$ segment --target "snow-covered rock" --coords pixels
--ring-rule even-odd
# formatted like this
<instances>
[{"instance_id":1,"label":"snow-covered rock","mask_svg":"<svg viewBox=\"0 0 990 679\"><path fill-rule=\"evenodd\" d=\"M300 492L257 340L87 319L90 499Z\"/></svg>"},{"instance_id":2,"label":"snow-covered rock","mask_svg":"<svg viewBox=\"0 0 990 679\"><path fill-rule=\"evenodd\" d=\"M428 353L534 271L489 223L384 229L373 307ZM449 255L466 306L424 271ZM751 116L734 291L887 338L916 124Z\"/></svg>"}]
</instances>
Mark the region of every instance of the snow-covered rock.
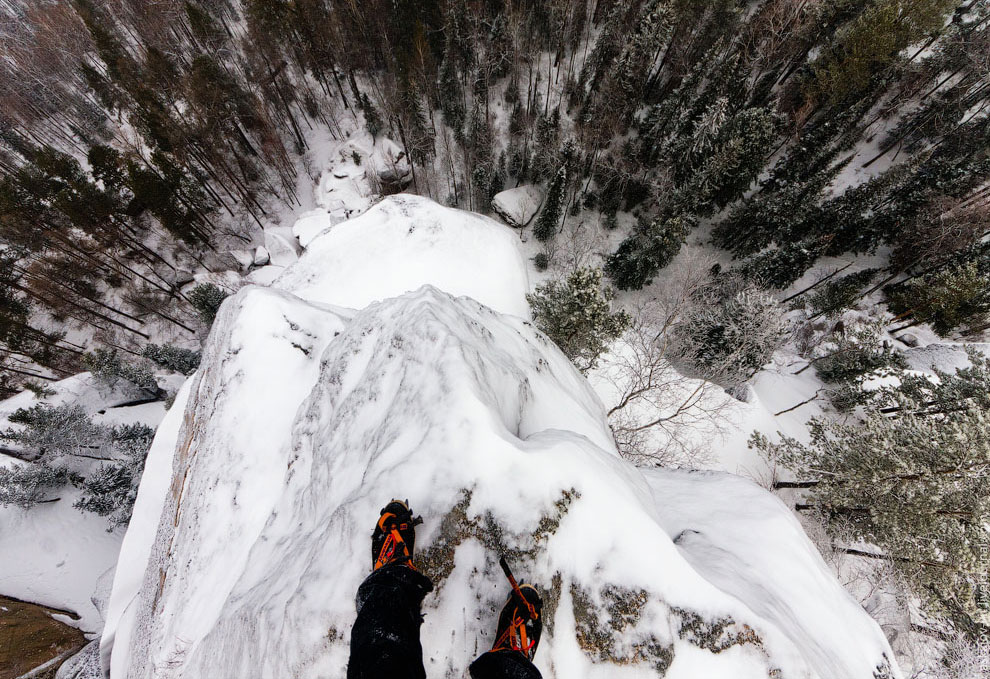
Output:
<instances>
[{"instance_id":1,"label":"snow-covered rock","mask_svg":"<svg viewBox=\"0 0 990 679\"><path fill-rule=\"evenodd\" d=\"M378 142L368 161L369 165L380 181L394 190L400 190L411 182L411 167L405 151L396 143L383 137Z\"/></svg>"},{"instance_id":2,"label":"snow-covered rock","mask_svg":"<svg viewBox=\"0 0 990 679\"><path fill-rule=\"evenodd\" d=\"M910 333L905 333L899 335L895 338L903 343L909 347L917 347L920 345L920 341L916 334Z\"/></svg>"},{"instance_id":3,"label":"snow-covered rock","mask_svg":"<svg viewBox=\"0 0 990 679\"><path fill-rule=\"evenodd\" d=\"M527 226L538 211L543 199L543 192L537 185L525 185L497 193L493 198L491 204L494 211L509 225L516 228L521 228Z\"/></svg>"},{"instance_id":4,"label":"snow-covered rock","mask_svg":"<svg viewBox=\"0 0 990 679\"><path fill-rule=\"evenodd\" d=\"M273 265L268 265L252 270L246 277L247 281L256 285L266 286L270 285L284 273L286 267Z\"/></svg>"},{"instance_id":5,"label":"snow-covered rock","mask_svg":"<svg viewBox=\"0 0 990 679\"><path fill-rule=\"evenodd\" d=\"M298 253L293 244L294 238L291 242L281 234L268 231L265 232L265 248L268 252L270 257L270 263L277 266L287 266L298 260Z\"/></svg>"},{"instance_id":6,"label":"snow-covered rock","mask_svg":"<svg viewBox=\"0 0 990 679\"><path fill-rule=\"evenodd\" d=\"M301 247L306 248L313 239L321 233L329 229L333 224L330 219L328 211L322 207L303 214L297 219L292 228L293 235L296 237Z\"/></svg>"},{"instance_id":7,"label":"snow-covered rock","mask_svg":"<svg viewBox=\"0 0 990 679\"><path fill-rule=\"evenodd\" d=\"M247 272L254 263L255 257L253 252L246 250L233 250L229 253L236 262L242 272Z\"/></svg>"},{"instance_id":8,"label":"snow-covered rock","mask_svg":"<svg viewBox=\"0 0 990 679\"><path fill-rule=\"evenodd\" d=\"M288 269L274 285L307 300L360 309L371 303L431 284L455 295L467 295L501 312L528 318L530 309L524 298L528 287L525 262L517 249L518 240L511 230L492 219L473 213L444 207L426 198L405 194L387 197L363 215L337 225L310 241L300 260Z\"/></svg>"},{"instance_id":9,"label":"snow-covered rock","mask_svg":"<svg viewBox=\"0 0 990 679\"><path fill-rule=\"evenodd\" d=\"M113 677L344 677L356 589L369 570L368 536L380 506L393 497L407 498L425 520L417 535L417 564L437 585L424 604L423 648L428 676L463 676L472 658L491 645L496 613L508 591L496 561L500 552L510 552L517 572L545 592L545 631L536 663L545 677L775 677L857 679L900 676L880 629L841 588L786 506L754 484L731 475L638 469L617 456L600 400L562 353L525 320L509 314L523 305L493 294L489 271L501 271L514 286L517 254L499 245L513 233L496 223L401 195L320 237L280 281L297 293L248 286L224 302L208 340L200 371L186 385L156 436L117 570L103 646ZM331 274L350 260L378 268L374 276ZM475 289L490 305L437 288ZM405 269L385 286L376 283L389 267ZM441 267L418 268L423 259L447 262L459 276ZM326 304L336 300L364 309L355 312ZM414 280L438 283L403 293Z\"/></svg>"},{"instance_id":10,"label":"snow-covered rock","mask_svg":"<svg viewBox=\"0 0 990 679\"><path fill-rule=\"evenodd\" d=\"M270 263L271 259L271 256L268 250L264 246L260 246L255 250L253 264L256 266L264 266Z\"/></svg>"}]
</instances>

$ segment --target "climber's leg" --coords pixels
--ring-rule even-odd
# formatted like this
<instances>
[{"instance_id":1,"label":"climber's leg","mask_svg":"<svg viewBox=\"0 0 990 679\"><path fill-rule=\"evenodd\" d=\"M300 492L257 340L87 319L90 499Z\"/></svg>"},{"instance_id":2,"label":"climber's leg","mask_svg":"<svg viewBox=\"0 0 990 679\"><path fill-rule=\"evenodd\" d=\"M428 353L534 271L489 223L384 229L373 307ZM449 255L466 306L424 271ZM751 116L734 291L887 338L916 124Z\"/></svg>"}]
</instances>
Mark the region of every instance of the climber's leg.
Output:
<instances>
[{"instance_id":1,"label":"climber's leg","mask_svg":"<svg viewBox=\"0 0 990 679\"><path fill-rule=\"evenodd\" d=\"M357 601L358 614L351 633L350 655L347 673L347 679L425 679L420 638L420 628L422 623L421 604L426 594L432 590L432 584L428 577L405 565L391 564L380 568L367 577L358 590Z\"/></svg>"},{"instance_id":2,"label":"climber's leg","mask_svg":"<svg viewBox=\"0 0 990 679\"><path fill-rule=\"evenodd\" d=\"M493 649L483 654L474 661L469 669L472 679L541 679L541 675L532 662L541 636L542 628L542 600L536 589L531 585L524 584L519 588L523 595L536 611L537 615L536 619L531 618L527 607L523 606L516 596L511 596L503 608L499 618Z\"/></svg>"},{"instance_id":3,"label":"climber's leg","mask_svg":"<svg viewBox=\"0 0 990 679\"><path fill-rule=\"evenodd\" d=\"M351 634L350 655L347 672L347 679L425 679L420 639L421 605L426 594L433 589L429 578L414 569L412 562L416 522L406 503L393 500L383 510L372 537L373 571L360 586L357 595L357 616Z\"/></svg>"}]
</instances>

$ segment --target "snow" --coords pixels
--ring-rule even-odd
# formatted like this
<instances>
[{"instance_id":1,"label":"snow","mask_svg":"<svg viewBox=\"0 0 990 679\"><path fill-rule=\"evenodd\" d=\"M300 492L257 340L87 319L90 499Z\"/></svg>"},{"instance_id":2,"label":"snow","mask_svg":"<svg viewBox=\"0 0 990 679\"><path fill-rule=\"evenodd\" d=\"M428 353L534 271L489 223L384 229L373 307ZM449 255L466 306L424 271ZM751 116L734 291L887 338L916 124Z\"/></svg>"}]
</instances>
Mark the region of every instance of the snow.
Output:
<instances>
[{"instance_id":1,"label":"snow","mask_svg":"<svg viewBox=\"0 0 990 679\"><path fill-rule=\"evenodd\" d=\"M58 502L42 504L26 510L13 506L0 506L0 575L0 593L20 599L74 612L80 619L59 618L92 636L99 635L103 626L103 612L98 602L110 585L110 576L116 564L122 537L121 530L108 532L106 518L78 510L73 505L80 495L79 489L68 486L57 494ZM97 421L116 424L140 422L155 426L165 413L161 402L121 408L116 406L133 398L123 391L102 389L87 372L48 385L56 394L40 401L32 392L23 392L0 403L0 428L8 428L7 417L20 408L29 408L42 401L49 404L78 403ZM0 454L0 465L8 466L24 464L12 458Z\"/></svg>"},{"instance_id":2,"label":"snow","mask_svg":"<svg viewBox=\"0 0 990 679\"><path fill-rule=\"evenodd\" d=\"M292 227L293 234L303 248L308 247L311 241L316 237L331 227L333 223L328 212L325 208L317 208L300 216Z\"/></svg>"},{"instance_id":3,"label":"snow","mask_svg":"<svg viewBox=\"0 0 990 679\"><path fill-rule=\"evenodd\" d=\"M884 641L879 629L837 581L790 511L776 498L749 481L724 473L644 470L658 505L662 524L688 562L711 583L742 602L756 614L777 626L801 651L807 661L824 677L858 676L862 668L855 659L867 656ZM837 655L834 649L847 649Z\"/></svg>"},{"instance_id":4,"label":"snow","mask_svg":"<svg viewBox=\"0 0 990 679\"><path fill-rule=\"evenodd\" d=\"M397 296L428 283L453 294L469 296L498 311L528 318L529 308L524 296L528 288L526 266L517 248L518 239L512 230L484 216L441 206L425 198L400 193L384 199L364 214L333 227L308 242L306 253L273 284L306 300L359 309L373 302Z\"/></svg>"},{"instance_id":5,"label":"snow","mask_svg":"<svg viewBox=\"0 0 990 679\"><path fill-rule=\"evenodd\" d=\"M543 193L539 186L533 185L525 185L497 193L492 200L492 208L506 223L513 227L520 228L527 226L538 211L543 199Z\"/></svg>"},{"instance_id":6,"label":"snow","mask_svg":"<svg viewBox=\"0 0 990 679\"><path fill-rule=\"evenodd\" d=\"M545 677L654 677L667 662L670 676L869 678L892 654L878 626L843 592L784 504L752 484L733 476L639 469L617 456L599 397L556 347L524 320L526 280L512 230L486 219L409 196L395 196L319 237L271 288L246 287L224 302L208 341L201 366L159 429L117 570L102 647L113 677L343 677L357 586L370 569L367 540L379 508L392 497L407 498L425 520L416 537L421 568L435 577L436 589L424 603L423 647L428 676L461 676L476 655L491 646L496 613L508 591L497 564L498 549L512 550L515 571L556 601L535 662ZM637 602L626 620L612 620L608 610L614 601Z\"/></svg>"}]
</instances>

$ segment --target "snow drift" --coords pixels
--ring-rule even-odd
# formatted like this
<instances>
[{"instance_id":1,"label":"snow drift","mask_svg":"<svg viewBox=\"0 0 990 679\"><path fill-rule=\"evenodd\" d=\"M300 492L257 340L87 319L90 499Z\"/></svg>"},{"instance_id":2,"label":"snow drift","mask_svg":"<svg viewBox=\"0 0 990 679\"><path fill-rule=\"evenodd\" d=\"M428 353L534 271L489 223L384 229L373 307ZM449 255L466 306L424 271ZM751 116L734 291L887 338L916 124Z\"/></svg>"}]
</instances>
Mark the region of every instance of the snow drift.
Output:
<instances>
[{"instance_id":1,"label":"snow drift","mask_svg":"<svg viewBox=\"0 0 990 679\"><path fill-rule=\"evenodd\" d=\"M505 291L520 285L518 253L462 245L498 243L506 226L400 195L320 237L282 279L302 295L249 286L225 302L210 336L200 371L187 386L159 431L118 566L102 649L112 677L344 677L356 588L370 569L369 536L380 507L392 497L406 498L425 521L417 533L417 563L437 586L424 605L423 646L428 677L463 676L473 657L491 646L494 620L508 592L496 560L506 552L520 575L544 591L546 629L536 663L545 677L807 677L863 679L899 676L881 631L836 582L785 506L754 485L733 475L638 469L617 457L601 404L587 383L550 341L524 320L430 285L401 294L425 274L417 265L393 269L389 288L320 290L320 241L363 221L384 234L390 219L406 219L401 228L434 224L432 257L455 249L471 279L453 282L506 305ZM406 239L348 239L352 251L327 255L343 260L400 262ZM327 298L346 305L369 296L383 299L357 311L325 305ZM434 284L451 285L452 270L438 270ZM154 473L171 467L170 481Z\"/></svg>"}]
</instances>

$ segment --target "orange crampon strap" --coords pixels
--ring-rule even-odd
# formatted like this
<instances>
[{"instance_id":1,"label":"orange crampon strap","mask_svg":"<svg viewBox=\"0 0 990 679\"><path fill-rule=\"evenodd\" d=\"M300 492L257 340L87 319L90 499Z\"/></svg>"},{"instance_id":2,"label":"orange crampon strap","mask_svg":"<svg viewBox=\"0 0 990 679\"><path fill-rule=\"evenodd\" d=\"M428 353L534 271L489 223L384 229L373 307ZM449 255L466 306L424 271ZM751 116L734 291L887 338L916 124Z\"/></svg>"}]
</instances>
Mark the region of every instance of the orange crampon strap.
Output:
<instances>
[{"instance_id":1,"label":"orange crampon strap","mask_svg":"<svg viewBox=\"0 0 990 679\"><path fill-rule=\"evenodd\" d=\"M396 545L401 545L408 567L415 569L411 561L411 556L399 530L407 528L407 524L401 524L397 526L393 525L388 531L388 534L375 562L374 570L378 569L392 561L396 550ZM379 519L378 526L384 532L386 532L385 523L389 517L394 518L397 516L391 513L386 513Z\"/></svg>"},{"instance_id":2,"label":"orange crampon strap","mask_svg":"<svg viewBox=\"0 0 990 679\"><path fill-rule=\"evenodd\" d=\"M504 650L506 642L508 642L508 647L513 650L522 652L528 656L529 652L535 645L535 639L532 643L528 641L525 627L526 619L521 617L514 616L512 621L506 630L496 642L490 652ZM517 629L519 633L515 633Z\"/></svg>"}]
</instances>

